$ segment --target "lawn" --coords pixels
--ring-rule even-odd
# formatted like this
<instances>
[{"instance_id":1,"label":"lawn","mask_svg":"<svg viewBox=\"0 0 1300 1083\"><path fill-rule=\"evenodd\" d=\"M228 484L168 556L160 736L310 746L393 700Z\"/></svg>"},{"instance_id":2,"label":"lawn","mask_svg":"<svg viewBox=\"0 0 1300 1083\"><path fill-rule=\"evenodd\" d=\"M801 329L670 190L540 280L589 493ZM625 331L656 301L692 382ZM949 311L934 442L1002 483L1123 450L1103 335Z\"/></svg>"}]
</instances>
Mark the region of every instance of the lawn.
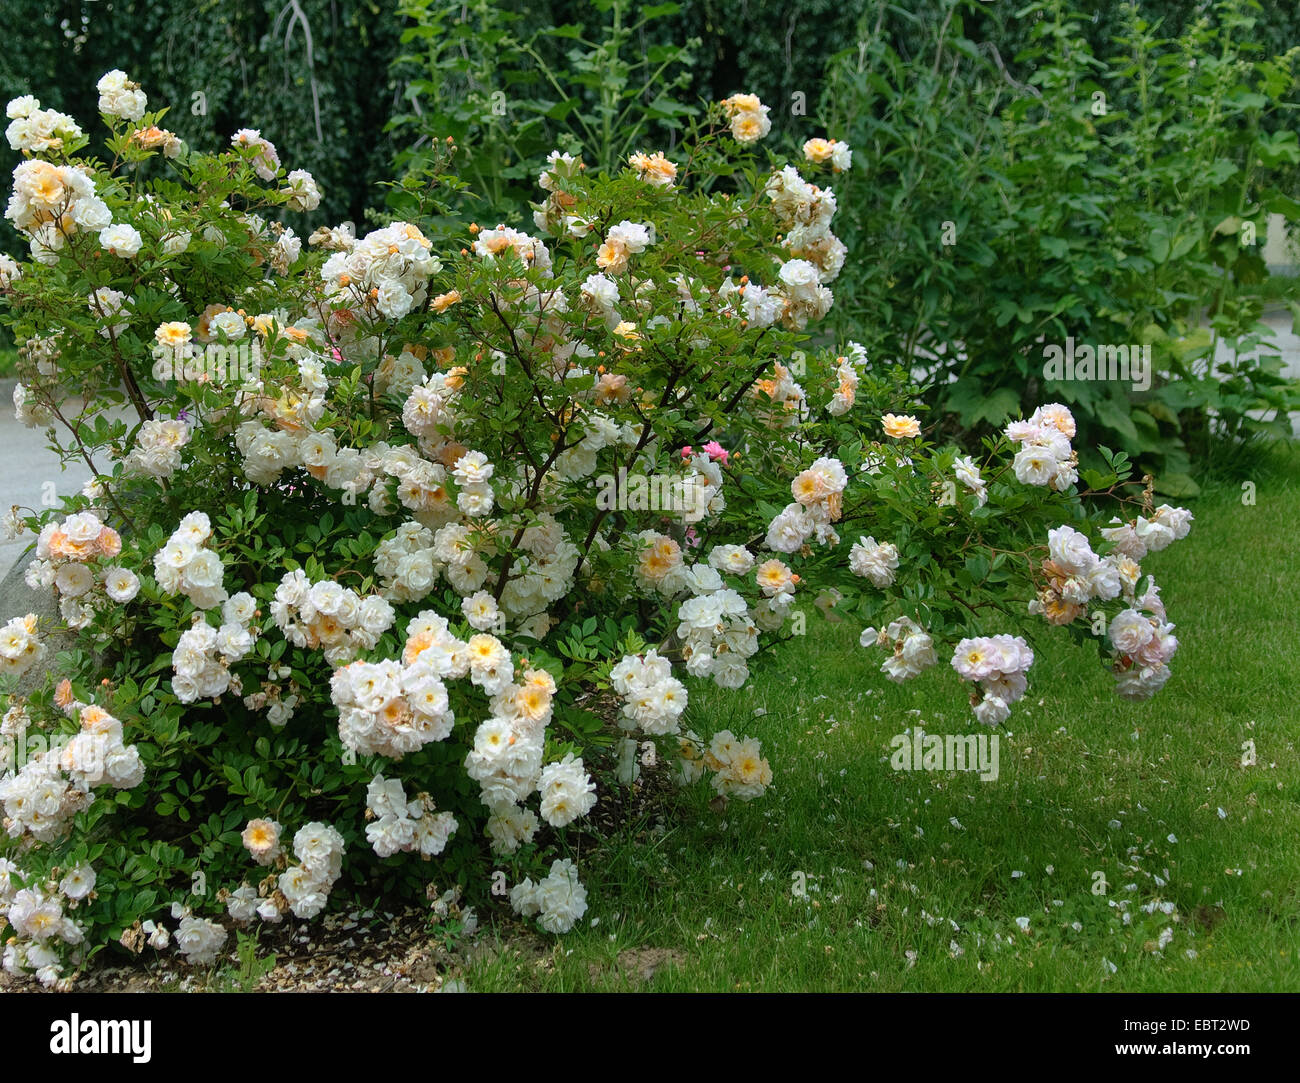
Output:
<instances>
[{"instance_id":1,"label":"lawn","mask_svg":"<svg viewBox=\"0 0 1300 1083\"><path fill-rule=\"evenodd\" d=\"M591 909L571 935L543 943L507 919L489 930L462 976L470 990L498 990L1267 991L1300 990L1300 771L1294 754L1300 723L1294 660L1300 653L1300 578L1294 565L1295 528L1300 519L1300 465L1292 448L1255 473L1253 505L1239 482L1209 488L1191 504L1198 518L1189 539L1148 559L1181 639L1172 680L1153 702L1132 705L1116 698L1108 672L1058 635L1036 635L1030 694L1016 708L1001 741L999 777L890 769L890 738L916 725L936 734L978 730L951 675L935 671L901 687L877 674L880 657L857 646L858 626L816 624L779 662L739 694L693 685L690 723L700 734L724 728L761 738L777 783L762 800L714 811L705 784L678 797L684 808L646 818L579 856Z\"/></svg>"}]
</instances>

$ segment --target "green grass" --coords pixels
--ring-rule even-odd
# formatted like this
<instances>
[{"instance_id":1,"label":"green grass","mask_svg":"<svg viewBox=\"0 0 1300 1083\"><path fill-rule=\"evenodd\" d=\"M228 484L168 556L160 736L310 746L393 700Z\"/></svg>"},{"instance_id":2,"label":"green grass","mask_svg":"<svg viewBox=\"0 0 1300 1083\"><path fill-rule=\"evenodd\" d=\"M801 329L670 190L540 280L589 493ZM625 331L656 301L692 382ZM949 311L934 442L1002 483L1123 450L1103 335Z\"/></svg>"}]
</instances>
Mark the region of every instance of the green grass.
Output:
<instances>
[{"instance_id":1,"label":"green grass","mask_svg":"<svg viewBox=\"0 0 1300 1083\"><path fill-rule=\"evenodd\" d=\"M572 990L1201 991L1300 990L1300 773L1295 752L1300 723L1295 660L1300 653L1300 580L1293 541L1300 516L1300 468L1288 451L1255 477L1256 504L1244 506L1240 484L1208 490L1192 504L1197 518L1191 536L1143 565L1158 581L1181 642L1170 684L1146 705L1121 702L1097 657L1052 634L1037 636L1030 688L1002 737L999 779L983 783L973 774L892 771L889 738L918 723L935 733L977 731L952 673L932 671L902 687L878 675L879 655L856 646L857 626L820 626L740 694L694 683L688 724L703 735L724 727L762 739L776 782L764 799L712 812L706 784L683 793L679 808L576 856L590 893L588 914L571 934L557 940L533 937L501 912L463 977L471 990ZM644 980L626 952L654 948L672 961ZM1258 765L1241 767L1243 742L1255 741ZM807 898L794 897L795 873L807 880ZM1107 895L1093 894L1095 873L1105 876ZM1172 941L1158 948L1163 927L1173 927Z\"/></svg>"},{"instance_id":2,"label":"green grass","mask_svg":"<svg viewBox=\"0 0 1300 1083\"><path fill-rule=\"evenodd\" d=\"M17 348L10 344L0 343L0 378L6 378L16 375L18 358Z\"/></svg>"}]
</instances>

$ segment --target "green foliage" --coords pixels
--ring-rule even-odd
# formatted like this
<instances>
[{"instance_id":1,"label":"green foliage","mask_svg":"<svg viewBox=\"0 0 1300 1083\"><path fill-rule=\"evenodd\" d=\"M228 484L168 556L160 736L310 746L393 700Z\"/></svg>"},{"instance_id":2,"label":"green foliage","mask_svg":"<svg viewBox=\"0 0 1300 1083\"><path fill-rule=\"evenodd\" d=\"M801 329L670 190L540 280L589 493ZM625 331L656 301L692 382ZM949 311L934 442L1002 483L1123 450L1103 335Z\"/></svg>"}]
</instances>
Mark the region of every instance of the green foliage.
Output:
<instances>
[{"instance_id":1,"label":"green foliage","mask_svg":"<svg viewBox=\"0 0 1300 1083\"><path fill-rule=\"evenodd\" d=\"M599 0L581 21L537 25L537 13L524 14L485 0L468 5L448 0L406 0L397 12L412 23L402 31L403 51L393 70L405 85L403 100L412 110L394 115L389 125L404 144L394 163L398 176L421 173L442 142L454 142L458 154L457 171L464 185L461 216L445 219L444 229L457 232L469 218L477 217L490 226L516 215L531 195L550 151L582 151L591 168L614 172L631 153L652 145L670 151L680 136L683 122L698 111L684 100L699 39L690 39L683 45L652 43L666 35L661 25L679 10L678 4L636 5L627 0ZM406 213L410 206L399 194L388 201L394 213Z\"/></svg>"},{"instance_id":2,"label":"green foliage","mask_svg":"<svg viewBox=\"0 0 1300 1083\"><path fill-rule=\"evenodd\" d=\"M1287 193L1300 166L1300 146L1283 121L1297 101L1296 51L1270 58L1249 42L1256 25L1245 2L1225 0L1174 39L1163 39L1131 4L1105 55L1094 55L1081 19L1056 2L1026 8L1028 43L1017 59L1027 84L1008 73L998 52L967 38L962 17L977 5L945 0L914 28L929 27L929 47L907 58L877 32L887 7L878 4L863 23L866 52L845 52L833 63L824 100L832 129L856 147L858 163L838 189L847 214L847 243L882 253L880 263L853 267L837 317L848 326L864 325L872 348L923 365L936 391L936 405L963 426L996 425L1024 402L1055 397L1071 403L1089 440L1115 440L1171 489L1220 442L1237 443L1287 432L1286 412L1300 403L1296 387L1280 378L1278 350L1262 318L1266 301L1293 292L1294 281L1271 280L1260 254L1270 212L1295 225L1300 207ZM1151 348L1157 383L1148 393L1133 380L1055 380L1045 366L1046 349L1069 341ZM1208 313L1209 334L1198 331Z\"/></svg>"}]
</instances>

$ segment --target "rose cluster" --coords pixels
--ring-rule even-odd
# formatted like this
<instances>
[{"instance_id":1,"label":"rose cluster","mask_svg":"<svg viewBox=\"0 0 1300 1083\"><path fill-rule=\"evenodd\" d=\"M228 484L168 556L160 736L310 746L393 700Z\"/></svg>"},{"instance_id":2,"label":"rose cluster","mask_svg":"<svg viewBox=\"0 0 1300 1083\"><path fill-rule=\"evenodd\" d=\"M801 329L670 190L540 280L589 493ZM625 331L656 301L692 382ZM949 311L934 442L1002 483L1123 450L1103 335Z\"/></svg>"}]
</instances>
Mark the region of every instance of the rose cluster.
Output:
<instances>
[{"instance_id":1,"label":"rose cluster","mask_svg":"<svg viewBox=\"0 0 1300 1083\"><path fill-rule=\"evenodd\" d=\"M239 696L242 692L242 685L237 675L231 673L230 667L248 655L253 648L257 631L253 626L256 611L254 599L245 592L239 592L222 603L222 624L215 628L196 613L192 626L182 632L172 655L173 691L182 703L192 703L200 699L215 698L230 690Z\"/></svg>"},{"instance_id":2,"label":"rose cluster","mask_svg":"<svg viewBox=\"0 0 1300 1083\"><path fill-rule=\"evenodd\" d=\"M215 550L205 547L214 534L211 522L206 512L194 511L184 516L166 544L155 555L153 561L155 579L162 590L169 595L183 594L200 610L210 609L223 604L229 597L223 585L225 568L221 557Z\"/></svg>"},{"instance_id":3,"label":"rose cluster","mask_svg":"<svg viewBox=\"0 0 1300 1083\"><path fill-rule=\"evenodd\" d=\"M120 790L137 787L144 778L144 768L136 746L124 744L122 723L99 706L81 704L67 698L64 712L79 719L80 729L74 736L58 735L48 748L24 762L16 772L0 777L0 802L4 808L4 826L11 839L29 835L38 841L51 842L65 835L75 814L90 806L94 799L93 788L104 784ZM6 729L12 728L6 715ZM22 725L22 717L12 720Z\"/></svg>"},{"instance_id":4,"label":"rose cluster","mask_svg":"<svg viewBox=\"0 0 1300 1083\"><path fill-rule=\"evenodd\" d=\"M956 645L951 664L963 681L973 682L978 688L972 691L972 710L979 722L992 726L1004 722L1010 715L1010 705L1022 697L1027 689L1026 674L1035 657L1023 638L1003 634L989 637L964 638Z\"/></svg>"},{"instance_id":5,"label":"rose cluster","mask_svg":"<svg viewBox=\"0 0 1300 1083\"><path fill-rule=\"evenodd\" d=\"M332 580L313 582L299 569L284 574L277 588L271 606L271 616L288 641L298 646L322 650L326 660L335 665L349 661L360 651L374 648L382 634L392 626L395 618L394 610L387 600L377 594L364 597Z\"/></svg>"},{"instance_id":6,"label":"rose cluster","mask_svg":"<svg viewBox=\"0 0 1300 1083\"><path fill-rule=\"evenodd\" d=\"M25 616L11 618L0 630L0 677L19 677L45 656L45 648L38 635L37 618L33 613Z\"/></svg>"},{"instance_id":7,"label":"rose cluster","mask_svg":"<svg viewBox=\"0 0 1300 1083\"><path fill-rule=\"evenodd\" d=\"M859 642L864 647L879 645L890 651L890 655L881 666L881 670L889 679L899 683L916 676L938 662L931 636L909 617L904 616L896 619L879 632L874 628L866 628L861 634Z\"/></svg>"},{"instance_id":8,"label":"rose cluster","mask_svg":"<svg viewBox=\"0 0 1300 1083\"><path fill-rule=\"evenodd\" d=\"M94 896L96 873L88 863L82 862L69 869L63 877L20 887L16 879L28 880L14 862L0 857L0 907L12 931L3 953L3 970L13 976L33 975L44 987L65 991L71 986L64 974L64 958L56 948L59 943L71 948L73 961L79 964L84 957L85 931L74 915L81 904Z\"/></svg>"},{"instance_id":9,"label":"rose cluster","mask_svg":"<svg viewBox=\"0 0 1300 1083\"><path fill-rule=\"evenodd\" d=\"M711 783L718 794L747 801L761 796L772 781L772 772L768 761L761 756L761 743L754 739L737 739L728 729L716 733L702 757L705 766L715 772Z\"/></svg>"},{"instance_id":10,"label":"rose cluster","mask_svg":"<svg viewBox=\"0 0 1300 1083\"><path fill-rule=\"evenodd\" d=\"M769 525L765 545L775 552L789 554L797 552L812 538L819 544L837 546L839 537L832 525L842 517L843 493L847 484L847 475L839 459L821 456L792 480L791 489L794 498Z\"/></svg>"},{"instance_id":11,"label":"rose cluster","mask_svg":"<svg viewBox=\"0 0 1300 1083\"><path fill-rule=\"evenodd\" d=\"M335 671L331 684L331 697L339 712L339 736L345 747L359 754L377 754L399 758L432 741L445 740L451 733L454 721L443 679L456 671L451 665L437 666L439 650L424 651L426 656L405 667L392 659L376 663L354 662Z\"/></svg>"},{"instance_id":12,"label":"rose cluster","mask_svg":"<svg viewBox=\"0 0 1300 1083\"><path fill-rule=\"evenodd\" d=\"M427 859L441 853L458 825L450 812L435 813L433 799L425 792L408 801L400 779L385 779L377 773L367 789L367 816L372 818L366 827L366 837L379 857L387 857L402 851L417 852Z\"/></svg>"},{"instance_id":13,"label":"rose cluster","mask_svg":"<svg viewBox=\"0 0 1300 1083\"><path fill-rule=\"evenodd\" d=\"M650 735L674 734L680 730L679 720L687 705L687 691L680 681L671 675L671 662L651 649L642 654L624 656L610 671L611 686L623 699L619 726L625 730L639 729Z\"/></svg>"},{"instance_id":14,"label":"rose cluster","mask_svg":"<svg viewBox=\"0 0 1300 1083\"><path fill-rule=\"evenodd\" d=\"M1076 432L1076 423L1068 408L1059 404L1048 404L1037 408L1028 420L1011 422L1006 428L1006 437L1021 446L1013 461L1015 477L1023 484L1049 487L1062 492L1078 480L1077 466L1078 458L1070 443Z\"/></svg>"},{"instance_id":15,"label":"rose cluster","mask_svg":"<svg viewBox=\"0 0 1300 1083\"><path fill-rule=\"evenodd\" d=\"M1165 609L1154 582L1149 578L1146 593L1110 621L1107 634L1114 652L1113 672L1117 680L1117 692L1124 699L1143 700L1151 697L1163 687L1170 675L1168 664L1178 647L1178 641L1172 633L1174 626L1167 621Z\"/></svg>"},{"instance_id":16,"label":"rose cluster","mask_svg":"<svg viewBox=\"0 0 1300 1083\"><path fill-rule=\"evenodd\" d=\"M122 552L122 541L117 531L107 525L92 511L74 513L61 523L47 523L38 537L34 559L26 566L25 581L33 589L53 589L60 602L60 614L70 628L85 628L97 612L105 608L110 602L122 604L131 601L141 588L135 573L112 562Z\"/></svg>"},{"instance_id":17,"label":"rose cluster","mask_svg":"<svg viewBox=\"0 0 1300 1083\"><path fill-rule=\"evenodd\" d=\"M561 859L554 862L548 875L536 884L528 877L510 891L510 902L516 912L529 917L536 916L543 929L554 934L568 932L587 910L587 891L578 878L577 868L570 859Z\"/></svg>"},{"instance_id":18,"label":"rose cluster","mask_svg":"<svg viewBox=\"0 0 1300 1083\"><path fill-rule=\"evenodd\" d=\"M768 134L771 129L768 106L764 105L755 94L739 93L724 99L721 104L730 123L731 134L739 143L746 144L755 142Z\"/></svg>"}]
</instances>

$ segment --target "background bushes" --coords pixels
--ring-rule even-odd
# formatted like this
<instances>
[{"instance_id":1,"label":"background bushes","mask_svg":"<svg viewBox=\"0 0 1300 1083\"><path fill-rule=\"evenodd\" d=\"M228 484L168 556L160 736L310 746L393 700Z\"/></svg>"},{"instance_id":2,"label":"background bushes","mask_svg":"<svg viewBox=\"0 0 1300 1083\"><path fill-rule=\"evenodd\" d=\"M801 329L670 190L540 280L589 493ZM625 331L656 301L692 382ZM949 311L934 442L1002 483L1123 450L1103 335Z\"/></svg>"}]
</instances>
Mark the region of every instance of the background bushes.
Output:
<instances>
[{"instance_id":1,"label":"background bushes","mask_svg":"<svg viewBox=\"0 0 1300 1083\"><path fill-rule=\"evenodd\" d=\"M1293 127L1298 49L1274 59L1259 45L1250 3L1215 3L1171 39L1130 3L1113 10L1102 47L1092 45L1089 23L1060 2L1030 5L1015 29L1025 43L1013 72L994 43L974 39L964 17L982 6L962 0L938 0L927 10L904 16L886 3L873 3L859 24L862 47L839 52L830 65L822 108L830 127L854 145L861 164L836 187L844 212L840 224L850 251L870 255L846 265L834 316L878 353L912 359L929 370L935 406L962 428L995 426L1031 399L1069 401L1092 441L1123 447L1173 496L1195 491L1188 472L1221 444L1237 450L1254 439L1290 433L1286 411L1300 406L1262 316L1269 301L1296 302L1295 280L1270 278L1261 254L1270 212L1296 222L1299 147ZM1149 346L1157 378L1151 390L1135 390L1130 382L1050 381L1044 375L1044 349L1072 338L1079 344ZM907 28L893 34L875 30L892 24Z\"/></svg>"},{"instance_id":2,"label":"background bushes","mask_svg":"<svg viewBox=\"0 0 1300 1083\"><path fill-rule=\"evenodd\" d=\"M213 147L240 126L260 127L278 145L293 148L294 166L311 170L325 187L321 218L362 220L365 209L383 204L375 183L387 176L389 159L397 147L383 131L391 117L410 110L403 102L412 70L390 72L403 30L416 25L415 11L441 9L449 22L464 13L471 23L486 10L496 11L519 38L559 25L579 25L589 34L607 18L609 3L584 0L514 0L401 4L378 0L243 0L235 5L201 0L6 0L0 15L7 48L0 54L0 92L7 98L33 91L46 104L83 117L95 115L94 78L113 67L124 68L158 100L189 102L197 90L206 94L207 113L196 115L179 106L168 118L172 128L195 143ZM971 41L988 60L995 47L1009 77L1024 82L1035 58L1019 55L1030 43L1036 19L1004 5L926 0L880 7L826 0L750 0L739 4L717 0L683 0L681 4L636 5L666 12L648 22L633 44L640 51L698 40L680 97L685 102L719 98L744 87L772 104L777 133L788 127L790 95L802 91L812 105L835 80L835 54L870 39L873 56L883 44L908 65L933 56L934 33L955 6L947 36ZM1300 41L1300 9L1290 0L1259 0L1249 35L1267 53L1281 53ZM1105 55L1121 32L1125 5L1115 1L1078 20L1078 33L1093 54ZM1143 0L1139 10L1167 36L1179 34L1208 6L1204 0ZM4 144L0 147L7 173L17 156ZM313 46L308 64L306 23ZM6 251L14 239L6 222Z\"/></svg>"}]
</instances>

